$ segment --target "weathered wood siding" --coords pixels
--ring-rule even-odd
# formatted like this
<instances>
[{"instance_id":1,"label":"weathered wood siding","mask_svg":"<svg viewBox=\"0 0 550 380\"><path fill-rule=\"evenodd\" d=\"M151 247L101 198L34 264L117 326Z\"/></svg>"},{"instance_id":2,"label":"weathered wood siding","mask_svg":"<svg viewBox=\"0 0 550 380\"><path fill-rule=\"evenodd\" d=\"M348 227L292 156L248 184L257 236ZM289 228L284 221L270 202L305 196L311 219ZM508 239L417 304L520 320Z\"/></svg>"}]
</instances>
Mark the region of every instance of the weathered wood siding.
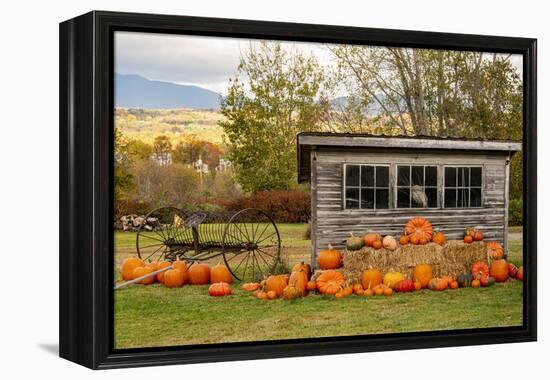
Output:
<instances>
[{"instance_id":1,"label":"weathered wood siding","mask_svg":"<svg viewBox=\"0 0 550 380\"><path fill-rule=\"evenodd\" d=\"M503 243L506 215L505 199L506 163L507 155L503 152L494 153L434 152L424 151L420 152L402 151L370 152L318 147L312 165L312 218L314 222L312 249L314 255L329 243L342 248L344 241L351 232L361 237L367 230L374 230L383 234L399 235L405 223L413 216L422 216L428 218L434 226L441 228L450 239L461 239L466 225L482 229L487 240L496 240ZM443 166L448 165L479 165L483 166L482 208L454 209L442 209L442 195L440 186L438 197L439 208L421 209L392 209L394 191L393 166L398 164L413 165L438 165L438 183L443 181ZM343 167L345 163L370 164L390 164L390 209L384 210L344 209L343 200Z\"/></svg>"}]
</instances>

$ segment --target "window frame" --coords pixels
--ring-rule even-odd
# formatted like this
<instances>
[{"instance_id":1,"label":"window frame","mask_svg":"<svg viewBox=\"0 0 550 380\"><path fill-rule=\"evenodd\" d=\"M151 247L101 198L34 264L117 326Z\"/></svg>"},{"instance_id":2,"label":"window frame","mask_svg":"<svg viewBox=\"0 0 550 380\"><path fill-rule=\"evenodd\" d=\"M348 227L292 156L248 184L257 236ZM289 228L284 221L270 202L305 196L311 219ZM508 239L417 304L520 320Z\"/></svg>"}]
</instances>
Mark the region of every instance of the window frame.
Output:
<instances>
[{"instance_id":1,"label":"window frame","mask_svg":"<svg viewBox=\"0 0 550 380\"><path fill-rule=\"evenodd\" d=\"M435 164L425 163L410 164L404 163L395 163L394 174L394 182L393 197L393 209L398 210L430 210L441 209L442 207L440 192L441 192L440 183L440 175L441 177L440 168L441 165L434 163ZM398 189L405 186L398 186L398 166L404 166L409 167L409 175L412 176L412 167L414 166L423 167L424 184L425 182L425 167L436 167L436 186L429 186L429 188L435 188L437 198L435 207L398 207ZM409 189L411 188L411 184L409 184ZM413 202L409 199L410 204Z\"/></svg>"},{"instance_id":2,"label":"window frame","mask_svg":"<svg viewBox=\"0 0 550 380\"><path fill-rule=\"evenodd\" d=\"M361 163L345 162L342 167L342 206L342 210L355 211L364 211L368 212L384 210L391 210L393 205L392 194L392 181L391 170L392 164L388 163ZM361 208L361 170L359 174L359 186L351 186L359 189L359 208L350 208L346 207L346 191L347 187L346 180L346 170L348 166L360 166L384 167L388 168L388 187L376 187L376 168L374 172L374 186L370 187L363 187L366 188L372 188L374 191L374 208ZM376 189L388 189L388 208L376 208Z\"/></svg>"},{"instance_id":3,"label":"window frame","mask_svg":"<svg viewBox=\"0 0 550 380\"><path fill-rule=\"evenodd\" d=\"M441 207L443 209L455 210L468 209L479 209L484 208L485 194L485 175L486 171L485 169L485 165L481 164L442 164L441 167L442 168L441 173L441 194L442 198ZM480 206L469 207L446 207L445 204L445 169L448 168L481 168L481 182L480 186L474 186L474 188L480 188ZM472 188L471 183L471 170L470 173L469 184L466 188L470 190ZM454 186L455 190L459 188L458 186ZM470 197L467 202L470 203Z\"/></svg>"}]
</instances>

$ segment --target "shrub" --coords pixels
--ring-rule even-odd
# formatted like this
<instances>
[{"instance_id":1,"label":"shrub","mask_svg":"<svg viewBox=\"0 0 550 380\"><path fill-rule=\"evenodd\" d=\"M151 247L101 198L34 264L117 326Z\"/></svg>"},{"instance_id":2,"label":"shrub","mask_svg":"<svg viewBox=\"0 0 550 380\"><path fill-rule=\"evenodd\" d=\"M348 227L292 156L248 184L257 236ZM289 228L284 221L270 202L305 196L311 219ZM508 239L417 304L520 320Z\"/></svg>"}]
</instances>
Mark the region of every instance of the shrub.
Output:
<instances>
[{"instance_id":1,"label":"shrub","mask_svg":"<svg viewBox=\"0 0 550 380\"><path fill-rule=\"evenodd\" d=\"M252 195L239 198L227 204L226 208L230 211L237 211L246 208L256 208L262 210L275 219L276 222L299 223L306 223L310 218L310 197L309 192L301 191L262 191Z\"/></svg>"},{"instance_id":2,"label":"shrub","mask_svg":"<svg viewBox=\"0 0 550 380\"><path fill-rule=\"evenodd\" d=\"M523 225L523 203L522 199L511 199L509 205L509 225L512 226L519 226Z\"/></svg>"}]
</instances>

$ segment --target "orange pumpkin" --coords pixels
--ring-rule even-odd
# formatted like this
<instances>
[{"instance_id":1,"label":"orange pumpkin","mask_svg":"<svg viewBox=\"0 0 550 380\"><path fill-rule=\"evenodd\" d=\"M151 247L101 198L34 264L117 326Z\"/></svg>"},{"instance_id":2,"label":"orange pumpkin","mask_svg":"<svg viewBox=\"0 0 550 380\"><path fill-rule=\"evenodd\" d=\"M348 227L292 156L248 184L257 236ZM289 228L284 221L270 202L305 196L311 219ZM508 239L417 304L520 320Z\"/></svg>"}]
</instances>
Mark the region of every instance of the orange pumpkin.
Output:
<instances>
[{"instance_id":1,"label":"orange pumpkin","mask_svg":"<svg viewBox=\"0 0 550 380\"><path fill-rule=\"evenodd\" d=\"M475 241L479 241L483 240L484 237L482 232L478 230L476 230L473 236L473 240Z\"/></svg>"},{"instance_id":2,"label":"orange pumpkin","mask_svg":"<svg viewBox=\"0 0 550 380\"><path fill-rule=\"evenodd\" d=\"M121 273L123 280L128 281L132 280L133 278L133 273L135 268L145 266L145 264L142 260L138 258L132 257L133 258L128 258L123 261L121 269Z\"/></svg>"},{"instance_id":3,"label":"orange pumpkin","mask_svg":"<svg viewBox=\"0 0 550 380\"><path fill-rule=\"evenodd\" d=\"M380 234L372 232L370 232L363 236L364 245L368 247L372 247L373 246L373 242L377 240L381 240L382 239Z\"/></svg>"},{"instance_id":4,"label":"orange pumpkin","mask_svg":"<svg viewBox=\"0 0 550 380\"><path fill-rule=\"evenodd\" d=\"M445 235L441 232L439 231L434 234L432 240L433 242L442 246L446 243L447 240Z\"/></svg>"},{"instance_id":5,"label":"orange pumpkin","mask_svg":"<svg viewBox=\"0 0 550 380\"><path fill-rule=\"evenodd\" d=\"M363 271L361 279L361 284L364 289L371 289L382 283L382 275L380 271L372 268L367 270Z\"/></svg>"},{"instance_id":6,"label":"orange pumpkin","mask_svg":"<svg viewBox=\"0 0 550 380\"><path fill-rule=\"evenodd\" d=\"M177 260L175 261L174 261L172 265L174 269L177 269L181 271L182 272L186 272L188 271L188 267L185 261Z\"/></svg>"},{"instance_id":7,"label":"orange pumpkin","mask_svg":"<svg viewBox=\"0 0 550 380\"><path fill-rule=\"evenodd\" d=\"M189 283L193 285L204 285L210 283L210 269L208 265L199 263L195 263L197 264L192 265L188 270Z\"/></svg>"},{"instance_id":8,"label":"orange pumpkin","mask_svg":"<svg viewBox=\"0 0 550 380\"><path fill-rule=\"evenodd\" d=\"M210 296L225 296L230 295L233 293L229 284L224 282L216 282L218 283L214 283L209 287L208 292Z\"/></svg>"},{"instance_id":9,"label":"orange pumpkin","mask_svg":"<svg viewBox=\"0 0 550 380\"><path fill-rule=\"evenodd\" d=\"M257 293L256 297L259 299L266 300L268 299L267 292L261 291Z\"/></svg>"},{"instance_id":10,"label":"orange pumpkin","mask_svg":"<svg viewBox=\"0 0 550 380\"><path fill-rule=\"evenodd\" d=\"M363 296L372 296L374 293L372 289L366 289L363 294L365 295Z\"/></svg>"},{"instance_id":11,"label":"orange pumpkin","mask_svg":"<svg viewBox=\"0 0 550 380\"><path fill-rule=\"evenodd\" d=\"M267 299L272 300L276 299L277 297L278 299L278 296L276 292L272 290L267 292Z\"/></svg>"},{"instance_id":12,"label":"orange pumpkin","mask_svg":"<svg viewBox=\"0 0 550 380\"><path fill-rule=\"evenodd\" d=\"M447 280L444 280L440 278L433 278L429 281L428 288L431 290L438 291L442 291L446 289L449 285Z\"/></svg>"},{"instance_id":13,"label":"orange pumpkin","mask_svg":"<svg viewBox=\"0 0 550 380\"><path fill-rule=\"evenodd\" d=\"M141 267L136 267L134 270L133 275L133 279L149 274L153 272L152 268L145 266ZM154 283L156 277L157 276L154 275L147 277L137 283L139 283L145 285L149 285Z\"/></svg>"},{"instance_id":14,"label":"orange pumpkin","mask_svg":"<svg viewBox=\"0 0 550 380\"><path fill-rule=\"evenodd\" d=\"M478 288L482 285L481 284L480 280L476 279L474 281L473 279L471 286L474 288Z\"/></svg>"},{"instance_id":15,"label":"orange pumpkin","mask_svg":"<svg viewBox=\"0 0 550 380\"><path fill-rule=\"evenodd\" d=\"M291 272L294 272L302 270L306 273L308 281L311 277L311 268L309 264L305 264L304 262L300 262L302 263L295 264L292 269Z\"/></svg>"},{"instance_id":16,"label":"orange pumpkin","mask_svg":"<svg viewBox=\"0 0 550 380\"><path fill-rule=\"evenodd\" d=\"M317 289L321 294L325 294L334 295L343 288L345 280L343 274L337 271L333 270L326 270L317 278L316 283Z\"/></svg>"},{"instance_id":17,"label":"orange pumpkin","mask_svg":"<svg viewBox=\"0 0 550 380\"><path fill-rule=\"evenodd\" d=\"M302 296L301 290L296 287L292 286L287 286L283 291L283 298L287 300L297 299L298 298Z\"/></svg>"},{"instance_id":18,"label":"orange pumpkin","mask_svg":"<svg viewBox=\"0 0 550 380\"><path fill-rule=\"evenodd\" d=\"M261 288L259 283L245 283L241 285L241 289L247 291L255 291Z\"/></svg>"},{"instance_id":19,"label":"orange pumpkin","mask_svg":"<svg viewBox=\"0 0 550 380\"><path fill-rule=\"evenodd\" d=\"M388 297L393 295L393 291L392 289L388 287L389 288L385 288L383 291L384 296Z\"/></svg>"},{"instance_id":20,"label":"orange pumpkin","mask_svg":"<svg viewBox=\"0 0 550 380\"><path fill-rule=\"evenodd\" d=\"M383 244L381 240L375 240L374 242L373 240L372 247L376 250L381 249Z\"/></svg>"},{"instance_id":21,"label":"orange pumpkin","mask_svg":"<svg viewBox=\"0 0 550 380\"><path fill-rule=\"evenodd\" d=\"M432 278L433 277L433 273L432 266L428 264L419 264L415 266L413 273L413 279L416 281L420 282L422 288L426 288L427 287L429 282Z\"/></svg>"},{"instance_id":22,"label":"orange pumpkin","mask_svg":"<svg viewBox=\"0 0 550 380\"><path fill-rule=\"evenodd\" d=\"M364 290L361 284L354 284L353 286L353 290L354 294L358 295L362 295L364 292Z\"/></svg>"},{"instance_id":23,"label":"orange pumpkin","mask_svg":"<svg viewBox=\"0 0 550 380\"><path fill-rule=\"evenodd\" d=\"M508 266L506 261L502 259L498 260L496 260L491 263L489 272L490 276L494 278L496 282L503 282L507 280L508 278Z\"/></svg>"},{"instance_id":24,"label":"orange pumpkin","mask_svg":"<svg viewBox=\"0 0 550 380\"><path fill-rule=\"evenodd\" d=\"M174 288L183 286L185 283L187 275L187 272L181 272L180 270L176 269L170 269L165 272L164 273L163 281L164 285L168 288Z\"/></svg>"},{"instance_id":25,"label":"orange pumpkin","mask_svg":"<svg viewBox=\"0 0 550 380\"><path fill-rule=\"evenodd\" d=\"M410 239L408 235L401 235L399 239L399 244L401 245L405 245L409 243Z\"/></svg>"},{"instance_id":26,"label":"orange pumpkin","mask_svg":"<svg viewBox=\"0 0 550 380\"><path fill-rule=\"evenodd\" d=\"M486 246L487 248L487 252L490 258L494 260L499 260L503 258L504 256L504 251L502 246L497 242L487 242Z\"/></svg>"},{"instance_id":27,"label":"orange pumpkin","mask_svg":"<svg viewBox=\"0 0 550 380\"><path fill-rule=\"evenodd\" d=\"M432 239L433 231L433 227L431 223L427 219L420 217L415 217L407 222L405 226L405 230L407 233L407 235L413 236L417 236L419 240L423 237L427 242Z\"/></svg>"},{"instance_id":28,"label":"orange pumpkin","mask_svg":"<svg viewBox=\"0 0 550 380\"><path fill-rule=\"evenodd\" d=\"M265 284L265 290L269 292L270 291L274 291L277 295L277 297L281 297L283 294L284 289L287 285L287 283L286 278L282 275L272 275L267 278Z\"/></svg>"},{"instance_id":29,"label":"orange pumpkin","mask_svg":"<svg viewBox=\"0 0 550 380\"><path fill-rule=\"evenodd\" d=\"M317 259L318 264L320 269L325 270L333 269L337 269L341 267L342 263L342 255L339 251L335 249L329 244L327 249L319 251L319 255Z\"/></svg>"},{"instance_id":30,"label":"orange pumpkin","mask_svg":"<svg viewBox=\"0 0 550 380\"><path fill-rule=\"evenodd\" d=\"M307 290L312 292L316 290L316 282L311 280L309 282L308 280L307 286Z\"/></svg>"},{"instance_id":31,"label":"orange pumpkin","mask_svg":"<svg viewBox=\"0 0 550 380\"><path fill-rule=\"evenodd\" d=\"M454 278L448 275L444 275L446 276L442 276L441 278L443 281L447 281L448 285L450 286L450 285L454 280Z\"/></svg>"},{"instance_id":32,"label":"orange pumpkin","mask_svg":"<svg viewBox=\"0 0 550 380\"><path fill-rule=\"evenodd\" d=\"M158 269L162 269L168 267L172 265L172 263L168 261L163 261L158 264ZM161 272L156 275L156 278L159 283L164 283L164 278L165 272Z\"/></svg>"},{"instance_id":33,"label":"orange pumpkin","mask_svg":"<svg viewBox=\"0 0 550 380\"><path fill-rule=\"evenodd\" d=\"M465 235L463 239L464 243L469 244L473 242L473 237L470 235Z\"/></svg>"},{"instance_id":34,"label":"orange pumpkin","mask_svg":"<svg viewBox=\"0 0 550 380\"><path fill-rule=\"evenodd\" d=\"M350 295L353 294L353 288L350 284L350 286L346 286L343 290L347 297L348 296Z\"/></svg>"},{"instance_id":35,"label":"orange pumpkin","mask_svg":"<svg viewBox=\"0 0 550 380\"><path fill-rule=\"evenodd\" d=\"M489 276L489 269L488 265L484 262L483 261L480 261L473 263L471 268L471 272L475 280L476 279L481 279L481 277L485 276Z\"/></svg>"},{"instance_id":36,"label":"orange pumpkin","mask_svg":"<svg viewBox=\"0 0 550 380\"><path fill-rule=\"evenodd\" d=\"M524 271L523 266L520 266L516 274L516 279L520 281L523 281L524 275Z\"/></svg>"},{"instance_id":37,"label":"orange pumpkin","mask_svg":"<svg viewBox=\"0 0 550 380\"><path fill-rule=\"evenodd\" d=\"M336 293L335 292L335 296L337 299L341 299L345 297L346 297L346 293L342 290L341 290Z\"/></svg>"},{"instance_id":38,"label":"orange pumpkin","mask_svg":"<svg viewBox=\"0 0 550 380\"><path fill-rule=\"evenodd\" d=\"M418 291L422 289L422 285L420 281L414 281L414 287L415 291Z\"/></svg>"},{"instance_id":39,"label":"orange pumpkin","mask_svg":"<svg viewBox=\"0 0 550 380\"><path fill-rule=\"evenodd\" d=\"M457 281L452 281L449 286L451 290L452 289L458 289L459 285Z\"/></svg>"},{"instance_id":40,"label":"orange pumpkin","mask_svg":"<svg viewBox=\"0 0 550 380\"><path fill-rule=\"evenodd\" d=\"M419 239L420 239L418 235L413 235L411 236L410 237L410 243L414 245L418 245L419 243Z\"/></svg>"},{"instance_id":41,"label":"orange pumpkin","mask_svg":"<svg viewBox=\"0 0 550 380\"><path fill-rule=\"evenodd\" d=\"M228 268L224 265L222 265L218 263L217 265L213 267L210 271L210 282L215 283L222 282L230 284L233 282L233 278Z\"/></svg>"},{"instance_id":42,"label":"orange pumpkin","mask_svg":"<svg viewBox=\"0 0 550 380\"><path fill-rule=\"evenodd\" d=\"M384 291L387 287L380 285L373 289L374 293L374 295L383 295Z\"/></svg>"},{"instance_id":43,"label":"orange pumpkin","mask_svg":"<svg viewBox=\"0 0 550 380\"><path fill-rule=\"evenodd\" d=\"M297 287L300 291L302 296L305 296L307 293L307 288L308 278L306 272L303 270L298 270L300 271L295 271L291 273L288 283L289 286Z\"/></svg>"}]
</instances>

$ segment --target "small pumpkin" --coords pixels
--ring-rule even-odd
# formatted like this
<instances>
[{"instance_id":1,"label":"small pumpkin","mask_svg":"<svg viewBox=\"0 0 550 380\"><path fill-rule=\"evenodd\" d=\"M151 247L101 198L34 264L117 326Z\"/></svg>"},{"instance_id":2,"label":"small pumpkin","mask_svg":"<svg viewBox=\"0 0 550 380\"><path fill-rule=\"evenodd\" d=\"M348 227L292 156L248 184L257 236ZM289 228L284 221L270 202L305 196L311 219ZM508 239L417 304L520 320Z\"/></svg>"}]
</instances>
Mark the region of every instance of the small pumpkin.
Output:
<instances>
[{"instance_id":1,"label":"small pumpkin","mask_svg":"<svg viewBox=\"0 0 550 380\"><path fill-rule=\"evenodd\" d=\"M480 280L476 279L475 278L472 282L472 287L475 288L479 288L481 284Z\"/></svg>"},{"instance_id":2,"label":"small pumpkin","mask_svg":"<svg viewBox=\"0 0 550 380\"><path fill-rule=\"evenodd\" d=\"M487 275L488 276L484 276L479 279L481 286L486 287L494 285L495 281L495 279L494 278Z\"/></svg>"},{"instance_id":3,"label":"small pumpkin","mask_svg":"<svg viewBox=\"0 0 550 380\"><path fill-rule=\"evenodd\" d=\"M333 295L343 288L345 281L344 275L338 271L332 270L326 270L316 279L316 283L317 289L321 294L326 294Z\"/></svg>"},{"instance_id":4,"label":"small pumpkin","mask_svg":"<svg viewBox=\"0 0 550 380\"><path fill-rule=\"evenodd\" d=\"M404 279L404 277L402 273L398 272L387 272L384 276L383 281L384 285L385 285L390 288L394 287L396 283Z\"/></svg>"},{"instance_id":5,"label":"small pumpkin","mask_svg":"<svg viewBox=\"0 0 550 380\"><path fill-rule=\"evenodd\" d=\"M297 287L300 291L302 296L305 296L307 293L307 288L308 278L306 272L303 270L298 270L300 271L295 271L291 273L288 283L289 286Z\"/></svg>"},{"instance_id":6,"label":"small pumpkin","mask_svg":"<svg viewBox=\"0 0 550 380\"><path fill-rule=\"evenodd\" d=\"M419 236L417 235L411 235L410 238L410 243L413 245L418 245L419 243Z\"/></svg>"},{"instance_id":7,"label":"small pumpkin","mask_svg":"<svg viewBox=\"0 0 550 380\"><path fill-rule=\"evenodd\" d=\"M482 232L478 230L476 230L473 236L473 240L476 241L482 241L484 237Z\"/></svg>"},{"instance_id":8,"label":"small pumpkin","mask_svg":"<svg viewBox=\"0 0 550 380\"><path fill-rule=\"evenodd\" d=\"M451 276L447 275L443 276L440 278L444 281L448 281L447 282L449 286L454 280L455 279Z\"/></svg>"},{"instance_id":9,"label":"small pumpkin","mask_svg":"<svg viewBox=\"0 0 550 380\"><path fill-rule=\"evenodd\" d=\"M315 291L316 289L316 282L311 280L309 282L308 280L307 286L307 290L311 292Z\"/></svg>"},{"instance_id":10,"label":"small pumpkin","mask_svg":"<svg viewBox=\"0 0 550 380\"><path fill-rule=\"evenodd\" d=\"M331 244L328 244L328 249L320 250L317 260L320 269L325 270L333 269L337 269L341 267L342 263L342 255L339 250L334 249Z\"/></svg>"},{"instance_id":11,"label":"small pumpkin","mask_svg":"<svg viewBox=\"0 0 550 380\"><path fill-rule=\"evenodd\" d=\"M276 292L274 291L268 291L267 294L267 299L272 300L276 299L277 297L278 299L278 296Z\"/></svg>"},{"instance_id":12,"label":"small pumpkin","mask_svg":"<svg viewBox=\"0 0 550 380\"><path fill-rule=\"evenodd\" d=\"M379 233L370 232L363 236L363 240L364 246L368 247L372 247L374 241L382 239Z\"/></svg>"},{"instance_id":13,"label":"small pumpkin","mask_svg":"<svg viewBox=\"0 0 550 380\"><path fill-rule=\"evenodd\" d=\"M211 284L208 290L209 295L214 297L231 295L232 293L231 287L228 283L222 282L219 282Z\"/></svg>"},{"instance_id":14,"label":"small pumpkin","mask_svg":"<svg viewBox=\"0 0 550 380\"><path fill-rule=\"evenodd\" d=\"M409 244L410 239L408 235L401 235L399 239L399 243L400 245L404 245Z\"/></svg>"},{"instance_id":15,"label":"small pumpkin","mask_svg":"<svg viewBox=\"0 0 550 380\"><path fill-rule=\"evenodd\" d=\"M308 281L311 277L311 267L310 265L303 262L302 262L294 265L291 271L292 272L303 271L306 273Z\"/></svg>"},{"instance_id":16,"label":"small pumpkin","mask_svg":"<svg viewBox=\"0 0 550 380\"><path fill-rule=\"evenodd\" d=\"M483 261L479 261L474 263L473 263L471 267L471 272L473 276L475 279L479 279L484 276L489 276L489 269L488 265L484 262Z\"/></svg>"},{"instance_id":17,"label":"small pumpkin","mask_svg":"<svg viewBox=\"0 0 550 380\"><path fill-rule=\"evenodd\" d=\"M412 279L405 279L400 281L395 284L394 289L397 292L410 292L415 290L415 285Z\"/></svg>"},{"instance_id":18,"label":"small pumpkin","mask_svg":"<svg viewBox=\"0 0 550 380\"><path fill-rule=\"evenodd\" d=\"M263 291L261 291L257 293L256 297L259 299L266 300L268 299L267 292Z\"/></svg>"},{"instance_id":19,"label":"small pumpkin","mask_svg":"<svg viewBox=\"0 0 550 380\"><path fill-rule=\"evenodd\" d=\"M376 250L378 250L382 248L383 244L381 240L375 240L372 245L372 249L373 248Z\"/></svg>"},{"instance_id":20,"label":"small pumpkin","mask_svg":"<svg viewBox=\"0 0 550 380\"><path fill-rule=\"evenodd\" d=\"M172 263L168 261L163 261L158 264L158 269L163 269L172 265ZM164 283L164 278L165 272L161 272L156 275L156 278L159 283Z\"/></svg>"},{"instance_id":21,"label":"small pumpkin","mask_svg":"<svg viewBox=\"0 0 550 380\"><path fill-rule=\"evenodd\" d=\"M496 282L503 282L507 280L508 278L508 266L505 260L501 259L500 260L496 260L491 263L489 272L491 277L494 277Z\"/></svg>"},{"instance_id":22,"label":"small pumpkin","mask_svg":"<svg viewBox=\"0 0 550 380\"><path fill-rule=\"evenodd\" d=\"M384 291L387 287L380 285L373 289L374 293L374 295L383 295Z\"/></svg>"},{"instance_id":23,"label":"small pumpkin","mask_svg":"<svg viewBox=\"0 0 550 380\"><path fill-rule=\"evenodd\" d=\"M347 296L345 292L342 290L341 290L339 291L335 294L335 296L338 300L339 299L345 298Z\"/></svg>"},{"instance_id":24,"label":"small pumpkin","mask_svg":"<svg viewBox=\"0 0 550 380\"><path fill-rule=\"evenodd\" d=\"M179 260L177 260L172 263L172 267L181 271L182 272L186 272L188 271L188 267L185 261Z\"/></svg>"},{"instance_id":25,"label":"small pumpkin","mask_svg":"<svg viewBox=\"0 0 550 380\"><path fill-rule=\"evenodd\" d=\"M353 294L353 287L350 285L347 286L343 288L343 292L344 292L346 296L348 296L352 294Z\"/></svg>"},{"instance_id":26,"label":"small pumpkin","mask_svg":"<svg viewBox=\"0 0 550 380\"><path fill-rule=\"evenodd\" d=\"M449 284L449 288L452 289L456 289L460 286L459 285L457 281L453 281Z\"/></svg>"},{"instance_id":27,"label":"small pumpkin","mask_svg":"<svg viewBox=\"0 0 550 380\"><path fill-rule=\"evenodd\" d=\"M517 273L518 269L513 263L508 263L508 273L509 277L514 278L516 278Z\"/></svg>"},{"instance_id":28,"label":"small pumpkin","mask_svg":"<svg viewBox=\"0 0 550 380\"><path fill-rule=\"evenodd\" d=\"M146 266L139 266L141 267L136 267L133 272L133 279L135 279L153 272L153 268ZM155 281L156 277L157 276L153 275L145 278L138 282L139 284L148 285L153 284Z\"/></svg>"},{"instance_id":29,"label":"small pumpkin","mask_svg":"<svg viewBox=\"0 0 550 380\"><path fill-rule=\"evenodd\" d=\"M424 236L420 236L418 242L419 245L425 245L429 242L428 241Z\"/></svg>"},{"instance_id":30,"label":"small pumpkin","mask_svg":"<svg viewBox=\"0 0 550 380\"><path fill-rule=\"evenodd\" d=\"M350 237L346 240L346 249L350 251L354 251L359 250L364 246L364 242L362 238L354 236L353 233L350 233Z\"/></svg>"},{"instance_id":31,"label":"small pumpkin","mask_svg":"<svg viewBox=\"0 0 550 380\"><path fill-rule=\"evenodd\" d=\"M183 272L177 269L170 269L162 273L164 274L163 281L164 285L168 288L175 288L183 286L185 284L187 277L187 272Z\"/></svg>"},{"instance_id":32,"label":"small pumpkin","mask_svg":"<svg viewBox=\"0 0 550 380\"><path fill-rule=\"evenodd\" d=\"M415 280L414 283L414 287L415 291L418 291L422 289L422 284L420 282Z\"/></svg>"},{"instance_id":33,"label":"small pumpkin","mask_svg":"<svg viewBox=\"0 0 550 380\"><path fill-rule=\"evenodd\" d=\"M392 288L388 288L390 287L386 288L383 291L384 296L389 297L393 295L393 291Z\"/></svg>"},{"instance_id":34,"label":"small pumpkin","mask_svg":"<svg viewBox=\"0 0 550 380\"><path fill-rule=\"evenodd\" d=\"M291 300L296 299L302 296L301 290L298 288L294 286L288 285L290 286L285 287L283 291L283 298L286 300Z\"/></svg>"},{"instance_id":35,"label":"small pumpkin","mask_svg":"<svg viewBox=\"0 0 550 380\"><path fill-rule=\"evenodd\" d=\"M382 246L386 249L392 251L394 251L397 247L397 243L396 239L392 236L390 235L388 235L384 237L382 241Z\"/></svg>"},{"instance_id":36,"label":"small pumpkin","mask_svg":"<svg viewBox=\"0 0 550 380\"><path fill-rule=\"evenodd\" d=\"M427 287L431 290L438 291L443 291L447 289L449 285L447 280L439 278L432 278L429 283Z\"/></svg>"},{"instance_id":37,"label":"small pumpkin","mask_svg":"<svg viewBox=\"0 0 550 380\"><path fill-rule=\"evenodd\" d=\"M524 275L523 265L522 267L521 265L518 269L517 273L516 274L516 279L520 281L523 281Z\"/></svg>"},{"instance_id":38,"label":"small pumpkin","mask_svg":"<svg viewBox=\"0 0 550 380\"><path fill-rule=\"evenodd\" d=\"M131 257L124 260L122 264L121 271L122 280L129 281L133 279L133 273L135 268L145 266L145 263L140 259L135 257Z\"/></svg>"},{"instance_id":39,"label":"small pumpkin","mask_svg":"<svg viewBox=\"0 0 550 380\"><path fill-rule=\"evenodd\" d=\"M419 264L415 266L413 273L413 278L415 281L419 281L421 284L422 288L426 288L427 287L430 280L432 279L433 275L433 270L431 265L427 264Z\"/></svg>"},{"instance_id":40,"label":"small pumpkin","mask_svg":"<svg viewBox=\"0 0 550 380\"><path fill-rule=\"evenodd\" d=\"M286 278L282 275L272 275L267 278L265 284L265 288L264 290L268 292L270 291L274 291L277 295L277 297L281 297L283 294L284 289L287 285L287 283Z\"/></svg>"},{"instance_id":41,"label":"small pumpkin","mask_svg":"<svg viewBox=\"0 0 550 380\"><path fill-rule=\"evenodd\" d=\"M368 289L364 290L364 291L363 295L369 297L367 296L372 296L374 293L372 289Z\"/></svg>"},{"instance_id":42,"label":"small pumpkin","mask_svg":"<svg viewBox=\"0 0 550 380\"><path fill-rule=\"evenodd\" d=\"M467 227L464 232L464 236L471 236L473 240L473 238L475 234L476 230L474 227Z\"/></svg>"},{"instance_id":43,"label":"small pumpkin","mask_svg":"<svg viewBox=\"0 0 550 380\"><path fill-rule=\"evenodd\" d=\"M353 286L353 290L354 294L358 295L362 295L364 292L364 290L361 284L354 284Z\"/></svg>"},{"instance_id":44,"label":"small pumpkin","mask_svg":"<svg viewBox=\"0 0 550 380\"><path fill-rule=\"evenodd\" d=\"M469 244L473 242L473 237L470 235L465 235L463 239L464 243Z\"/></svg>"},{"instance_id":45,"label":"small pumpkin","mask_svg":"<svg viewBox=\"0 0 550 380\"><path fill-rule=\"evenodd\" d=\"M364 271L363 271L361 279L361 283L363 288L366 289L371 289L382 283L382 275L380 271L376 269L371 268Z\"/></svg>"},{"instance_id":46,"label":"small pumpkin","mask_svg":"<svg viewBox=\"0 0 550 380\"><path fill-rule=\"evenodd\" d=\"M210 281L213 283L224 282L230 284L233 282L233 277L230 272L227 266L226 266L219 263L217 265L213 267L210 271Z\"/></svg>"},{"instance_id":47,"label":"small pumpkin","mask_svg":"<svg viewBox=\"0 0 550 380\"><path fill-rule=\"evenodd\" d=\"M432 241L437 244L441 246L443 246L446 242L447 241L446 237L443 232L439 231L433 235Z\"/></svg>"},{"instance_id":48,"label":"small pumpkin","mask_svg":"<svg viewBox=\"0 0 550 380\"><path fill-rule=\"evenodd\" d=\"M473 279L473 277L471 274L467 273L462 273L464 274L459 275L456 280L458 283L460 287L470 287Z\"/></svg>"},{"instance_id":49,"label":"small pumpkin","mask_svg":"<svg viewBox=\"0 0 550 380\"><path fill-rule=\"evenodd\" d=\"M497 242L487 242L486 246L487 248L487 253L490 258L494 260L499 260L503 258L504 256L504 251L502 246Z\"/></svg>"},{"instance_id":50,"label":"small pumpkin","mask_svg":"<svg viewBox=\"0 0 550 380\"><path fill-rule=\"evenodd\" d=\"M205 285L210 283L210 269L208 265L200 263L196 263L188 269L189 283L193 285Z\"/></svg>"},{"instance_id":51,"label":"small pumpkin","mask_svg":"<svg viewBox=\"0 0 550 380\"><path fill-rule=\"evenodd\" d=\"M261 288L259 283L245 283L241 285L241 289L247 291L255 291Z\"/></svg>"}]
</instances>

